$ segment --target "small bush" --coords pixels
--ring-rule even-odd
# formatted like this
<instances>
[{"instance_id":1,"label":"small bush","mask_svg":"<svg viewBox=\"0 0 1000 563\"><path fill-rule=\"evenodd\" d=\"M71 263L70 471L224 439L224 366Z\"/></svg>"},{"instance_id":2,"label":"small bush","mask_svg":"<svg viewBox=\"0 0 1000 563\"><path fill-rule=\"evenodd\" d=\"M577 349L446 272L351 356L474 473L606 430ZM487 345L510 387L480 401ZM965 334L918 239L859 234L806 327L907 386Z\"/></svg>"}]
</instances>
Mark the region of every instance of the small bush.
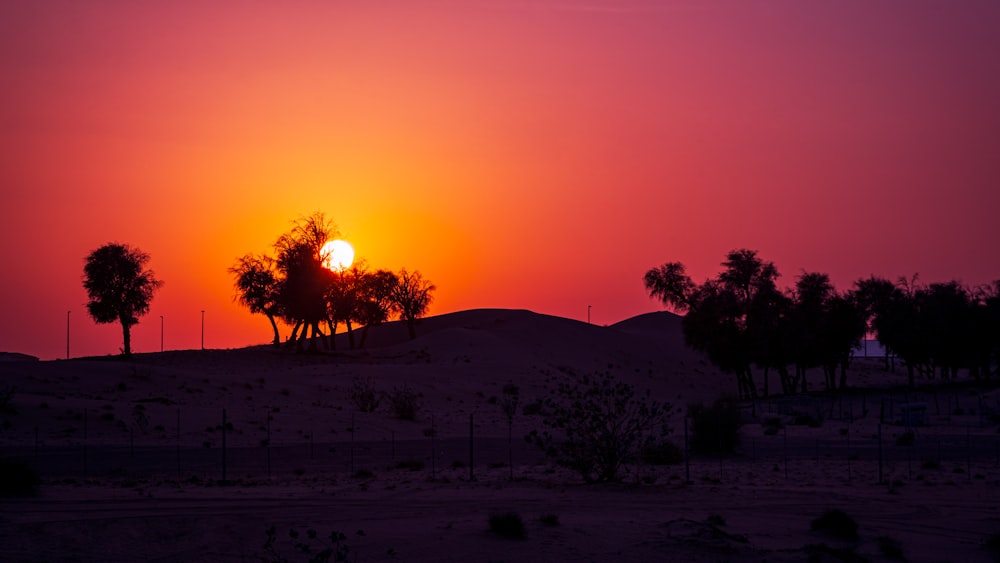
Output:
<instances>
[{"instance_id":1,"label":"small bush","mask_svg":"<svg viewBox=\"0 0 1000 563\"><path fill-rule=\"evenodd\" d=\"M368 479L374 477L374 473L367 469L359 469L354 473L354 477L358 479Z\"/></svg>"},{"instance_id":2,"label":"small bush","mask_svg":"<svg viewBox=\"0 0 1000 563\"><path fill-rule=\"evenodd\" d=\"M505 512L503 513L494 513L489 516L489 523L490 531L502 537L510 539L524 539L526 534L525 531L524 521L520 515L514 512Z\"/></svg>"},{"instance_id":3,"label":"small bush","mask_svg":"<svg viewBox=\"0 0 1000 563\"><path fill-rule=\"evenodd\" d=\"M25 496L32 496L36 494L39 482L39 477L35 468L25 462L0 457L0 496L4 497Z\"/></svg>"},{"instance_id":4,"label":"small bush","mask_svg":"<svg viewBox=\"0 0 1000 563\"><path fill-rule=\"evenodd\" d=\"M522 414L526 416L535 416L543 414L543 404L541 400L537 400L530 403L525 404L522 410Z\"/></svg>"},{"instance_id":5,"label":"small bush","mask_svg":"<svg viewBox=\"0 0 1000 563\"><path fill-rule=\"evenodd\" d=\"M287 542L279 542L276 527L272 525L266 532L266 539L263 549L264 553L257 559L269 563L285 563L302 559L311 563L340 562L348 562L351 550L346 542L347 536L341 532L333 531L328 536L320 537L315 529L306 529L303 533L294 528L289 529ZM285 555L279 548L279 543L285 543L289 546L285 549L291 553L291 557ZM363 531L358 530L357 535L361 536L365 535Z\"/></svg>"},{"instance_id":6,"label":"small bush","mask_svg":"<svg viewBox=\"0 0 1000 563\"><path fill-rule=\"evenodd\" d=\"M885 536L877 537L877 543L880 551L886 558L898 560L906 560L901 544L896 540Z\"/></svg>"},{"instance_id":7,"label":"small bush","mask_svg":"<svg viewBox=\"0 0 1000 563\"><path fill-rule=\"evenodd\" d=\"M672 406L651 399L649 392L638 394L632 386L619 380L607 372L562 381L544 402L545 417L542 422L548 429L541 432L534 430L525 437L527 441L539 447L558 464L578 472L586 482L618 481L621 468L627 462L634 461L644 447L664 442L669 433L669 414Z\"/></svg>"},{"instance_id":8,"label":"small bush","mask_svg":"<svg viewBox=\"0 0 1000 563\"><path fill-rule=\"evenodd\" d=\"M896 446L905 446L903 447L913 446L915 441L915 435L912 430L908 430L897 437L896 442Z\"/></svg>"},{"instance_id":9,"label":"small bush","mask_svg":"<svg viewBox=\"0 0 1000 563\"><path fill-rule=\"evenodd\" d=\"M931 460L926 460L921 464L921 468L925 470L936 470L941 468L941 463L937 460L929 459Z\"/></svg>"},{"instance_id":10,"label":"small bush","mask_svg":"<svg viewBox=\"0 0 1000 563\"><path fill-rule=\"evenodd\" d=\"M418 413L421 407L421 403L418 394L408 387L404 387L400 388L396 388L388 394L389 405L392 413L398 418L404 420L415 421Z\"/></svg>"},{"instance_id":11,"label":"small bush","mask_svg":"<svg viewBox=\"0 0 1000 563\"><path fill-rule=\"evenodd\" d=\"M349 397L353 405L361 412L374 412L380 404L380 394L375 388L371 378L355 378L352 382L349 391Z\"/></svg>"},{"instance_id":12,"label":"small bush","mask_svg":"<svg viewBox=\"0 0 1000 563\"><path fill-rule=\"evenodd\" d=\"M816 531L823 532L840 539L849 540L854 540L858 539L858 525L854 519L844 512L838 509L834 509L823 513L821 516L813 520L811 524L811 530Z\"/></svg>"},{"instance_id":13,"label":"small bush","mask_svg":"<svg viewBox=\"0 0 1000 563\"><path fill-rule=\"evenodd\" d=\"M720 515L716 514L712 514L707 517L706 521L707 523L717 527L725 526L726 522L725 518Z\"/></svg>"},{"instance_id":14,"label":"small bush","mask_svg":"<svg viewBox=\"0 0 1000 563\"><path fill-rule=\"evenodd\" d=\"M991 535L987 537L983 544L983 548L995 555L1000 555L1000 532Z\"/></svg>"},{"instance_id":15,"label":"small bush","mask_svg":"<svg viewBox=\"0 0 1000 563\"><path fill-rule=\"evenodd\" d=\"M396 469L401 469L415 472L422 470L426 467L425 466L424 462L416 459L408 459L399 461L395 466Z\"/></svg>"},{"instance_id":16,"label":"small bush","mask_svg":"<svg viewBox=\"0 0 1000 563\"><path fill-rule=\"evenodd\" d=\"M0 388L0 413L11 414L16 414L17 412L11 404L12 400L16 393L17 388L11 385Z\"/></svg>"},{"instance_id":17,"label":"small bush","mask_svg":"<svg viewBox=\"0 0 1000 563\"><path fill-rule=\"evenodd\" d=\"M645 445L640 451L640 460L647 464L656 466L671 465L676 465L684 462L684 453L680 447L669 441L660 441L662 442Z\"/></svg>"},{"instance_id":18,"label":"small bush","mask_svg":"<svg viewBox=\"0 0 1000 563\"><path fill-rule=\"evenodd\" d=\"M691 430L690 446L693 451L700 453L732 453L740 442L739 430L741 425L739 402L733 397L721 397L709 406L698 404L690 405L688 411L692 421Z\"/></svg>"},{"instance_id":19,"label":"small bush","mask_svg":"<svg viewBox=\"0 0 1000 563\"><path fill-rule=\"evenodd\" d=\"M548 513L542 515L539 519L541 523L547 526L554 527L560 525L560 521L559 516L553 513Z\"/></svg>"}]
</instances>

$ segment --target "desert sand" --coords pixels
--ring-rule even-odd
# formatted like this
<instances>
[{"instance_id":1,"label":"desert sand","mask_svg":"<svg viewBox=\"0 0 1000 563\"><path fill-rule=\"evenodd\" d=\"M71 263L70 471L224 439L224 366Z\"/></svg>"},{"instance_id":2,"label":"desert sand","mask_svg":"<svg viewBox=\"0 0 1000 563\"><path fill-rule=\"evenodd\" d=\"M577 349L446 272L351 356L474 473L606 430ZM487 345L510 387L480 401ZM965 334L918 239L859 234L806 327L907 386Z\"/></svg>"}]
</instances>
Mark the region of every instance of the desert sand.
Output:
<instances>
[{"instance_id":1,"label":"desert sand","mask_svg":"<svg viewBox=\"0 0 1000 563\"><path fill-rule=\"evenodd\" d=\"M338 335L337 350L305 355L264 345L236 350L177 351L138 355L131 361L97 358L37 362L8 354L0 364L0 383L17 389L0 431L1 455L34 463L42 479L36 496L0 498L0 537L3 561L255 561L276 559L264 546L269 528L277 530L276 552L291 561L309 559L295 550L288 530L344 533L350 561L745 561L865 560L992 561L998 556L983 546L1000 531L1000 437L997 433L998 392L969 385L904 390L905 373L884 373L880 359L856 358L848 381L858 389L841 396L776 397L743 406L742 444L734 456L693 456L687 465L629 466L621 484L584 484L578 475L557 467L522 437L542 425L540 416L518 412L510 429L497 402L506 383L519 385L522 407L542 396L559 380L605 370L673 405L673 441L683 445L685 407L735 392L735 382L684 345L679 318L666 312L644 315L607 327L515 310L476 310L423 319L412 342L398 322L372 328L364 350L349 350L346 335ZM375 412L359 412L348 392L355 381L366 381L379 391L410 388L421 402L415 421L396 419L384 398ZM859 539L847 541L810 529L811 521L829 509L841 509L858 521ZM489 516L500 512L516 512L526 523L525 539L507 539L490 531ZM898 415L904 402L927 405L927 424L908 429ZM917 436L912 447L896 442L909 429ZM880 417L882 438L881 480L878 462ZM822 374L810 374L818 390ZM780 432L764 432L778 421Z\"/></svg>"}]
</instances>

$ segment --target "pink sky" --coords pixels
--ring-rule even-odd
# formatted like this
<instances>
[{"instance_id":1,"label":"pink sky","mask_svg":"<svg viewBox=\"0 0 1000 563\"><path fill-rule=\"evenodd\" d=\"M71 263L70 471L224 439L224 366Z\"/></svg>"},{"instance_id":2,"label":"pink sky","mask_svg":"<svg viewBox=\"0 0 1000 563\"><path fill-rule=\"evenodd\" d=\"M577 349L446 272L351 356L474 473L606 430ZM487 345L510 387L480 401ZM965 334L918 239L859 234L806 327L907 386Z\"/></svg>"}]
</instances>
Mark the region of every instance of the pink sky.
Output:
<instances>
[{"instance_id":1,"label":"pink sky","mask_svg":"<svg viewBox=\"0 0 1000 563\"><path fill-rule=\"evenodd\" d=\"M265 252L293 218L321 210L336 220L345 238L375 267L418 269L439 287L432 314L479 307L512 307L583 319L590 304L595 323L606 324L659 308L642 288L642 273L664 261L680 260L698 280L715 274L726 250L749 246L777 264L788 286L803 269L828 272L840 289L869 274L984 283L1000 277L996 219L1000 195L1000 3L988 1L711 2L543 1L301 2L5 2L0 5L0 178L1 208L0 349L53 358L65 355L66 311L71 311L71 355L118 353L120 327L94 324L86 315L81 266L86 253L111 240L131 243L152 254L151 266L166 283L132 337L135 352L159 350L159 315L164 315L166 348L199 347L201 309L206 312L206 346L233 347L268 341L268 322L235 306L227 267L245 252Z\"/></svg>"}]
</instances>

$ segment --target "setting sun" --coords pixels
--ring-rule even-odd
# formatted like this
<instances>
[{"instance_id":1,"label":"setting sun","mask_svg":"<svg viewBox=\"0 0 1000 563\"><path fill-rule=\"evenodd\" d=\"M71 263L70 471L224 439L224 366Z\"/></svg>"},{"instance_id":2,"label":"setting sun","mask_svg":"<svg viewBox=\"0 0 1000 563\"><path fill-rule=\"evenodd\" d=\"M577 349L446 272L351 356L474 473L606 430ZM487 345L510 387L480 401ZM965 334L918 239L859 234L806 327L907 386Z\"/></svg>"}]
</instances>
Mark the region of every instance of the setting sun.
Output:
<instances>
[{"instance_id":1,"label":"setting sun","mask_svg":"<svg viewBox=\"0 0 1000 563\"><path fill-rule=\"evenodd\" d=\"M336 271L342 271L350 267L354 259L354 248L346 241L337 239L329 242L324 245L321 250L321 255L323 258L323 263L326 268Z\"/></svg>"}]
</instances>

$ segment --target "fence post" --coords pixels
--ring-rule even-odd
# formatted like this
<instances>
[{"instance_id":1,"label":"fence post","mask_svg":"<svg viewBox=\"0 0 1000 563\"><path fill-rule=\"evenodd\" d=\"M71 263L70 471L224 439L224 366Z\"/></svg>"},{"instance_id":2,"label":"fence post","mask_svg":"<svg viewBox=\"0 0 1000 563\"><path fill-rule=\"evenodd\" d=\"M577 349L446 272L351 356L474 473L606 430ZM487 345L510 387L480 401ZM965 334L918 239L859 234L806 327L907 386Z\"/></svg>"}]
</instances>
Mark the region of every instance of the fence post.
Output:
<instances>
[{"instance_id":1,"label":"fence post","mask_svg":"<svg viewBox=\"0 0 1000 563\"><path fill-rule=\"evenodd\" d=\"M269 481L270 481L272 477L271 454L271 427L272 413L270 407L268 407L266 413L266 439L265 443L267 476Z\"/></svg>"},{"instance_id":2,"label":"fence post","mask_svg":"<svg viewBox=\"0 0 1000 563\"><path fill-rule=\"evenodd\" d=\"M436 478L436 428L434 416L432 414L431 421L431 436L432 449L431 453L432 471L432 480Z\"/></svg>"},{"instance_id":3,"label":"fence post","mask_svg":"<svg viewBox=\"0 0 1000 563\"><path fill-rule=\"evenodd\" d=\"M787 435L787 428L783 428L783 447L784 469L784 475L787 482L788 476L788 458Z\"/></svg>"},{"instance_id":4,"label":"fence post","mask_svg":"<svg viewBox=\"0 0 1000 563\"><path fill-rule=\"evenodd\" d=\"M227 480L227 413L224 407L222 411L222 483L225 484Z\"/></svg>"},{"instance_id":5,"label":"fence post","mask_svg":"<svg viewBox=\"0 0 1000 563\"><path fill-rule=\"evenodd\" d=\"M179 479L181 475L180 452L180 437L181 433L180 429L181 417L181 411L179 407L176 412L176 466L178 477Z\"/></svg>"},{"instance_id":6,"label":"fence post","mask_svg":"<svg viewBox=\"0 0 1000 563\"><path fill-rule=\"evenodd\" d=\"M469 480L474 481L474 414L470 412L469 419Z\"/></svg>"},{"instance_id":7,"label":"fence post","mask_svg":"<svg viewBox=\"0 0 1000 563\"><path fill-rule=\"evenodd\" d=\"M691 484L690 473L690 449L689 445L688 422L688 418L684 417L684 449L685 471L685 484Z\"/></svg>"},{"instance_id":8,"label":"fence post","mask_svg":"<svg viewBox=\"0 0 1000 563\"><path fill-rule=\"evenodd\" d=\"M88 411L85 407L84 411L83 422L83 461L84 477L86 478L88 475L88 452L87 448L88 430Z\"/></svg>"},{"instance_id":9,"label":"fence post","mask_svg":"<svg viewBox=\"0 0 1000 563\"><path fill-rule=\"evenodd\" d=\"M878 440L878 484L883 484L883 453L882 430L882 423L878 423L878 435L877 433Z\"/></svg>"},{"instance_id":10,"label":"fence post","mask_svg":"<svg viewBox=\"0 0 1000 563\"><path fill-rule=\"evenodd\" d=\"M851 429L849 425L847 435L847 460L848 482L850 483L852 479L852 467L851 460L852 456L851 449Z\"/></svg>"},{"instance_id":11,"label":"fence post","mask_svg":"<svg viewBox=\"0 0 1000 563\"><path fill-rule=\"evenodd\" d=\"M350 430L351 434L350 461L350 472L353 476L355 472L355 462L354 458L355 438L356 431L355 424L355 416L352 412L351 419L351 426Z\"/></svg>"}]
</instances>

